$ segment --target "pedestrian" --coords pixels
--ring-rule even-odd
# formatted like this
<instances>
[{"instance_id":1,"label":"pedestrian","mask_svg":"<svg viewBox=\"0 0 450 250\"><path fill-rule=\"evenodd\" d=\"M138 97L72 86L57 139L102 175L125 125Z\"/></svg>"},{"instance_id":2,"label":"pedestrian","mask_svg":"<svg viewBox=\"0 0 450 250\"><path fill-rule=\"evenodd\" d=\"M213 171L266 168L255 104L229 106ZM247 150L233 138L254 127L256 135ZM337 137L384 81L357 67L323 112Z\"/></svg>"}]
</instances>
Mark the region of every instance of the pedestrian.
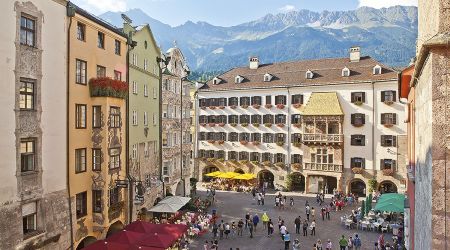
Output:
<instances>
[{"instance_id":1,"label":"pedestrian","mask_svg":"<svg viewBox=\"0 0 450 250\"><path fill-rule=\"evenodd\" d=\"M214 240L215 249L217 250L218 249L218 245L219 245L217 238L216 240Z\"/></svg>"},{"instance_id":2,"label":"pedestrian","mask_svg":"<svg viewBox=\"0 0 450 250\"><path fill-rule=\"evenodd\" d=\"M313 206L311 209L311 216L314 221L315 218L315 210Z\"/></svg>"},{"instance_id":3,"label":"pedestrian","mask_svg":"<svg viewBox=\"0 0 450 250\"><path fill-rule=\"evenodd\" d=\"M301 217L299 215L294 221L296 232L296 234L300 234L301 221Z\"/></svg>"},{"instance_id":4,"label":"pedestrian","mask_svg":"<svg viewBox=\"0 0 450 250\"><path fill-rule=\"evenodd\" d=\"M272 221L270 220L272 219L269 219L267 227L268 233L268 237L269 237L273 234L274 230L274 226Z\"/></svg>"},{"instance_id":5,"label":"pedestrian","mask_svg":"<svg viewBox=\"0 0 450 250\"><path fill-rule=\"evenodd\" d=\"M237 227L236 226L235 222L233 221L231 225L231 234L233 237L236 236Z\"/></svg>"},{"instance_id":6,"label":"pedestrian","mask_svg":"<svg viewBox=\"0 0 450 250\"><path fill-rule=\"evenodd\" d=\"M276 196L275 199L275 207L278 207L279 205L280 200L278 196Z\"/></svg>"},{"instance_id":7,"label":"pedestrian","mask_svg":"<svg viewBox=\"0 0 450 250\"><path fill-rule=\"evenodd\" d=\"M292 250L300 250L300 243L298 239L295 239L294 241Z\"/></svg>"},{"instance_id":8,"label":"pedestrian","mask_svg":"<svg viewBox=\"0 0 450 250\"><path fill-rule=\"evenodd\" d=\"M250 215L248 212L245 216L245 227L247 230L248 226L248 222L250 219Z\"/></svg>"},{"instance_id":9,"label":"pedestrian","mask_svg":"<svg viewBox=\"0 0 450 250\"><path fill-rule=\"evenodd\" d=\"M209 250L208 241L206 240L203 246L203 249L205 250Z\"/></svg>"},{"instance_id":10,"label":"pedestrian","mask_svg":"<svg viewBox=\"0 0 450 250\"><path fill-rule=\"evenodd\" d=\"M258 206L261 205L261 194L259 193L257 193L257 204Z\"/></svg>"},{"instance_id":11,"label":"pedestrian","mask_svg":"<svg viewBox=\"0 0 450 250\"><path fill-rule=\"evenodd\" d=\"M257 226L260 220L259 219L258 215L256 213L253 217L252 221L254 226L254 230L256 233Z\"/></svg>"},{"instance_id":12,"label":"pedestrian","mask_svg":"<svg viewBox=\"0 0 450 250\"><path fill-rule=\"evenodd\" d=\"M344 235L342 235L341 239L339 241L340 250L346 250L347 246L348 246L348 242Z\"/></svg>"},{"instance_id":13,"label":"pedestrian","mask_svg":"<svg viewBox=\"0 0 450 250\"><path fill-rule=\"evenodd\" d=\"M321 209L321 215L323 222L325 219L325 215L326 211L325 213L326 210L323 206Z\"/></svg>"},{"instance_id":14,"label":"pedestrian","mask_svg":"<svg viewBox=\"0 0 450 250\"><path fill-rule=\"evenodd\" d=\"M353 250L353 241L354 241L352 237L353 236L349 236L347 249L349 250Z\"/></svg>"},{"instance_id":15,"label":"pedestrian","mask_svg":"<svg viewBox=\"0 0 450 250\"><path fill-rule=\"evenodd\" d=\"M267 228L268 220L269 222L269 217L266 212L264 212L261 219L262 219L263 225L263 229L266 229Z\"/></svg>"},{"instance_id":16,"label":"pedestrian","mask_svg":"<svg viewBox=\"0 0 450 250\"><path fill-rule=\"evenodd\" d=\"M382 249L383 249L385 245L384 234L385 233L381 233L381 234L378 239L378 246Z\"/></svg>"},{"instance_id":17,"label":"pedestrian","mask_svg":"<svg viewBox=\"0 0 450 250\"><path fill-rule=\"evenodd\" d=\"M252 189L252 194L254 200L256 195L256 190L254 186Z\"/></svg>"},{"instance_id":18,"label":"pedestrian","mask_svg":"<svg viewBox=\"0 0 450 250\"><path fill-rule=\"evenodd\" d=\"M288 231L286 231L285 235L284 233L284 238L285 250L289 250L290 244L290 235Z\"/></svg>"},{"instance_id":19,"label":"pedestrian","mask_svg":"<svg viewBox=\"0 0 450 250\"><path fill-rule=\"evenodd\" d=\"M214 238L217 238L218 229L218 225L215 223L214 222L212 229L212 231Z\"/></svg>"},{"instance_id":20,"label":"pedestrian","mask_svg":"<svg viewBox=\"0 0 450 250\"><path fill-rule=\"evenodd\" d=\"M309 205L305 207L307 220L309 221L310 219L310 209Z\"/></svg>"},{"instance_id":21,"label":"pedestrian","mask_svg":"<svg viewBox=\"0 0 450 250\"><path fill-rule=\"evenodd\" d=\"M314 219L311 223L310 227L311 229L311 236L315 235L313 236L315 236L316 228L316 223Z\"/></svg>"},{"instance_id":22,"label":"pedestrian","mask_svg":"<svg viewBox=\"0 0 450 250\"><path fill-rule=\"evenodd\" d=\"M225 228L225 226L223 220L221 220L221 223L219 225L219 235L220 239L223 239Z\"/></svg>"},{"instance_id":23,"label":"pedestrian","mask_svg":"<svg viewBox=\"0 0 450 250\"><path fill-rule=\"evenodd\" d=\"M281 225L282 227L283 219L282 221L281 216L279 216L278 221L278 226L280 231Z\"/></svg>"},{"instance_id":24,"label":"pedestrian","mask_svg":"<svg viewBox=\"0 0 450 250\"><path fill-rule=\"evenodd\" d=\"M227 223L229 222L225 223L225 229L224 234L225 232L225 238L228 239L228 235L230 234L231 230L229 223Z\"/></svg>"},{"instance_id":25,"label":"pedestrian","mask_svg":"<svg viewBox=\"0 0 450 250\"><path fill-rule=\"evenodd\" d=\"M237 235L240 236L238 235L242 236L244 223L241 218L238 223Z\"/></svg>"},{"instance_id":26,"label":"pedestrian","mask_svg":"<svg viewBox=\"0 0 450 250\"><path fill-rule=\"evenodd\" d=\"M264 200L265 198L265 194L262 194L261 197L261 205L264 205L265 200Z\"/></svg>"},{"instance_id":27,"label":"pedestrian","mask_svg":"<svg viewBox=\"0 0 450 250\"><path fill-rule=\"evenodd\" d=\"M290 197L290 205L291 209L293 209L294 203L294 198L292 197Z\"/></svg>"},{"instance_id":28,"label":"pedestrian","mask_svg":"<svg viewBox=\"0 0 450 250\"><path fill-rule=\"evenodd\" d=\"M356 250L360 250L362 245L361 239L360 239L358 234L355 234L355 236L353 240L353 245L355 249Z\"/></svg>"},{"instance_id":29,"label":"pedestrian","mask_svg":"<svg viewBox=\"0 0 450 250\"><path fill-rule=\"evenodd\" d=\"M328 205L326 208L326 216L329 221L330 219L330 213L331 209Z\"/></svg>"},{"instance_id":30,"label":"pedestrian","mask_svg":"<svg viewBox=\"0 0 450 250\"><path fill-rule=\"evenodd\" d=\"M308 228L308 223L306 219L305 219L303 223L303 236L307 236L308 234L307 230Z\"/></svg>"},{"instance_id":31,"label":"pedestrian","mask_svg":"<svg viewBox=\"0 0 450 250\"><path fill-rule=\"evenodd\" d=\"M328 239L326 245L326 250L332 250L332 243L330 239Z\"/></svg>"},{"instance_id":32,"label":"pedestrian","mask_svg":"<svg viewBox=\"0 0 450 250\"><path fill-rule=\"evenodd\" d=\"M322 243L320 239L318 239L316 243L316 246L317 250L323 250L323 248Z\"/></svg>"},{"instance_id":33,"label":"pedestrian","mask_svg":"<svg viewBox=\"0 0 450 250\"><path fill-rule=\"evenodd\" d=\"M284 222L280 229L280 234L282 237L283 240L283 237L287 230L287 228L284 224Z\"/></svg>"},{"instance_id":34,"label":"pedestrian","mask_svg":"<svg viewBox=\"0 0 450 250\"><path fill-rule=\"evenodd\" d=\"M282 198L281 200L280 198L280 209L284 209L285 203Z\"/></svg>"},{"instance_id":35,"label":"pedestrian","mask_svg":"<svg viewBox=\"0 0 450 250\"><path fill-rule=\"evenodd\" d=\"M250 235L250 238L253 238L253 223L250 221L249 220L248 227Z\"/></svg>"}]
</instances>

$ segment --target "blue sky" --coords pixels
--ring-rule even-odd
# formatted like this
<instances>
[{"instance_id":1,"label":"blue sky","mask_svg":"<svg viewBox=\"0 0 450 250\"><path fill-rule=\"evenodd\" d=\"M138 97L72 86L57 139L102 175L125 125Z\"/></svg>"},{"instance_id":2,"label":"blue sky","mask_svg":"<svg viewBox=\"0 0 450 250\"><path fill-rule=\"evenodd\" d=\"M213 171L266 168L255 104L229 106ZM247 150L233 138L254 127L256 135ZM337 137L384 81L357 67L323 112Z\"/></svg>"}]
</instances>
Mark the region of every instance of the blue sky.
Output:
<instances>
[{"instance_id":1,"label":"blue sky","mask_svg":"<svg viewBox=\"0 0 450 250\"><path fill-rule=\"evenodd\" d=\"M376 8L387 7L395 5L413 5L417 6L417 0L71 0L76 4L97 15L107 11L124 11L134 8L139 8L155 19L174 26L182 24L189 20L194 22L203 21L216 25L226 26L230 26L257 19L269 13L287 12L299 9L306 9L316 11L331 10L350 10L355 9L361 6L367 6Z\"/></svg>"}]
</instances>

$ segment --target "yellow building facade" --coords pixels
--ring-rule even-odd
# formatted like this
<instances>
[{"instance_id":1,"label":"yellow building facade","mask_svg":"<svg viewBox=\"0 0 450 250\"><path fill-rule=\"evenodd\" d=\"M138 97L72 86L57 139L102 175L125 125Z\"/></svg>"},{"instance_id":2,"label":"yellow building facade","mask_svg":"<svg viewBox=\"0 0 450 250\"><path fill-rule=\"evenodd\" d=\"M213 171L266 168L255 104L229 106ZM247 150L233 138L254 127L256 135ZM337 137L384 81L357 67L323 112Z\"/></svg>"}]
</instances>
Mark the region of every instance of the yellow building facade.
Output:
<instances>
[{"instance_id":1,"label":"yellow building facade","mask_svg":"<svg viewBox=\"0 0 450 250\"><path fill-rule=\"evenodd\" d=\"M126 58L127 49L126 40L126 35L116 28L100 20L81 9L73 6L75 12L73 17L69 17L69 82L68 129L69 137L68 154L70 198L71 198L74 248L80 249L96 240L105 238L110 234L121 229L126 222L127 206L127 189L120 186L126 178L126 99L128 95L128 85L125 80L127 67Z\"/></svg>"}]
</instances>

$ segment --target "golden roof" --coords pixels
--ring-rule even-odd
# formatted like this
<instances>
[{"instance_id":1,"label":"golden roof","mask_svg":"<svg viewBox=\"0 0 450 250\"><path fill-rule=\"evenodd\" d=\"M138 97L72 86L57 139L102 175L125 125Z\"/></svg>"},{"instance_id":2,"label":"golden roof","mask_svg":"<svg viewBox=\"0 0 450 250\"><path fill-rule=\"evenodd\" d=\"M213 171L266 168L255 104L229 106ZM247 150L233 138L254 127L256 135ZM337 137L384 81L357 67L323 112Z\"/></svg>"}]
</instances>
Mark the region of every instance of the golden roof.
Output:
<instances>
[{"instance_id":1,"label":"golden roof","mask_svg":"<svg viewBox=\"0 0 450 250\"><path fill-rule=\"evenodd\" d=\"M336 92L328 92L326 93L312 93L307 103L301 110L302 115L344 115Z\"/></svg>"}]
</instances>

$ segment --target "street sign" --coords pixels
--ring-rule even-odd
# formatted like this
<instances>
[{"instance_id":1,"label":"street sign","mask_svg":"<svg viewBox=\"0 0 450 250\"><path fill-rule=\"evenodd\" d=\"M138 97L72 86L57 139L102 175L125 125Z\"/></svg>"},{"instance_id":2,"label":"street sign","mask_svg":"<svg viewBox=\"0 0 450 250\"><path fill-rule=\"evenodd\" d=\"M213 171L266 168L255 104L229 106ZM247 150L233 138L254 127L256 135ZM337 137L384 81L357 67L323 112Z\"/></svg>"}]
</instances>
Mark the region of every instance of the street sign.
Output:
<instances>
[{"instance_id":1,"label":"street sign","mask_svg":"<svg viewBox=\"0 0 450 250\"><path fill-rule=\"evenodd\" d=\"M128 188L128 184L127 180L117 180L115 181L116 183L116 187L119 188Z\"/></svg>"}]
</instances>

